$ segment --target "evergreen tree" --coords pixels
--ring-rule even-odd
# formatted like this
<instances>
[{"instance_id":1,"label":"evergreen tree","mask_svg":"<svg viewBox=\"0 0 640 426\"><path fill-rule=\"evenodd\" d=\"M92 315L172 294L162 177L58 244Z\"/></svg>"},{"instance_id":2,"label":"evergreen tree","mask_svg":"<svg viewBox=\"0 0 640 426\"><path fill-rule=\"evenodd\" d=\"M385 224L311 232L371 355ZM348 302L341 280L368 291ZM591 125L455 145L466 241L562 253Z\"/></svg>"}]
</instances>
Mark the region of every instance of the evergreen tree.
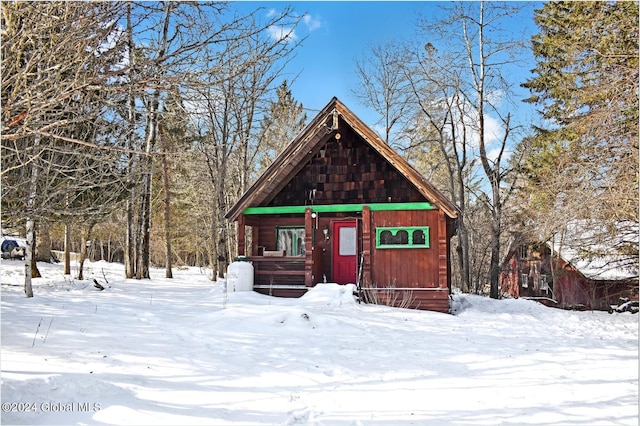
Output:
<instances>
[{"instance_id":1,"label":"evergreen tree","mask_svg":"<svg viewBox=\"0 0 640 426\"><path fill-rule=\"evenodd\" d=\"M306 118L302 104L298 103L294 98L286 80L284 80L280 86L276 89L276 100L271 102L267 113L262 120L258 141L259 145L257 152L258 157L257 161L258 168L257 173L258 177L273 161L277 156L305 126Z\"/></svg>"},{"instance_id":2,"label":"evergreen tree","mask_svg":"<svg viewBox=\"0 0 640 426\"><path fill-rule=\"evenodd\" d=\"M535 19L541 31L533 37L533 50L538 63L532 71L534 76L522 86L531 89L532 95L528 101L539 105L549 127L537 129L536 137L528 145L529 157L525 171L527 179L526 192L531 195L527 210L537 224L547 223L547 237L560 230L572 219L594 219L612 232L599 238L614 245L622 223L637 231L638 215L638 18L638 2L552 2L536 11Z\"/></svg>"}]
</instances>

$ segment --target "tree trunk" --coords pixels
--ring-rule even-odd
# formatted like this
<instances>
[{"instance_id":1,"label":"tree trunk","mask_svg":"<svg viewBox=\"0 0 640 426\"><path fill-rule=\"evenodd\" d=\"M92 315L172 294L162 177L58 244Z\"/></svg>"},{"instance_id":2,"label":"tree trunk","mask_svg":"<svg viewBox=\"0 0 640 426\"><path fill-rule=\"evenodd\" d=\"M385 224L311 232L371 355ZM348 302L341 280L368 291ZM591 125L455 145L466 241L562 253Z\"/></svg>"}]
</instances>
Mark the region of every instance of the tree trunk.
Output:
<instances>
[{"instance_id":1,"label":"tree trunk","mask_svg":"<svg viewBox=\"0 0 640 426\"><path fill-rule=\"evenodd\" d=\"M163 188L165 197L164 202L165 239L166 249L166 278L173 278L172 271L172 261L171 238L170 206L169 174L169 169L167 156L165 151L165 155L162 155L163 184Z\"/></svg>"},{"instance_id":2,"label":"tree trunk","mask_svg":"<svg viewBox=\"0 0 640 426\"><path fill-rule=\"evenodd\" d=\"M214 209L213 213L212 222L212 245L213 243L211 258L212 280L216 281L219 271L219 267L218 263L219 255L219 233L220 233L218 217L218 209Z\"/></svg>"},{"instance_id":3,"label":"tree trunk","mask_svg":"<svg viewBox=\"0 0 640 426\"><path fill-rule=\"evenodd\" d=\"M71 232L69 223L65 221L64 238L64 275L71 275L70 260L70 256Z\"/></svg>"},{"instance_id":4,"label":"tree trunk","mask_svg":"<svg viewBox=\"0 0 640 426\"><path fill-rule=\"evenodd\" d=\"M41 277L41 273L39 271L35 257L32 257L31 264L31 274L32 278L39 278Z\"/></svg>"},{"instance_id":5,"label":"tree trunk","mask_svg":"<svg viewBox=\"0 0 640 426\"><path fill-rule=\"evenodd\" d=\"M152 181L153 168L152 153L156 141L157 121L158 119L157 114L159 103L159 93L157 90L153 96L149 112L146 140L145 155L142 160L143 179L142 194L139 215L139 226L140 244L138 249L136 279L150 278L149 270L150 268L150 239L151 217Z\"/></svg>"},{"instance_id":6,"label":"tree trunk","mask_svg":"<svg viewBox=\"0 0 640 426\"><path fill-rule=\"evenodd\" d=\"M109 246L107 246L107 253L105 253L105 246L102 240L100 238L99 242L100 252L100 259L98 260L107 260L108 258L108 250Z\"/></svg>"},{"instance_id":7,"label":"tree trunk","mask_svg":"<svg viewBox=\"0 0 640 426\"><path fill-rule=\"evenodd\" d=\"M143 180L142 195L138 215L137 251L136 262L136 279L150 278L149 274L150 226L151 177L151 164L150 157L146 157L143 164L145 171L143 175Z\"/></svg>"},{"instance_id":8,"label":"tree trunk","mask_svg":"<svg viewBox=\"0 0 640 426\"><path fill-rule=\"evenodd\" d=\"M126 278L133 278L136 273L135 262L135 253L136 253L135 240L134 209L136 204L133 172L135 156L131 153L128 156L127 170L128 176L128 181L130 193L126 203L126 222L127 220L124 256L125 274ZM133 82L130 78L128 92L128 139L128 148L132 151L135 147L135 99L133 93ZM131 19L131 2L127 6L126 20L127 26L127 38L129 63L132 67L135 62L134 50L133 33Z\"/></svg>"},{"instance_id":9,"label":"tree trunk","mask_svg":"<svg viewBox=\"0 0 640 426\"><path fill-rule=\"evenodd\" d=\"M485 138L485 105L486 101L485 82L485 69L486 65L484 31L485 27L484 18L484 4L482 1L479 6L478 37L479 60L477 64L477 75L473 62L471 51L468 52L471 72L474 78L476 92L478 96L476 110L478 117L478 131L480 158L484 171L490 182L492 195L490 210L491 220L491 246L490 269L490 297L497 299L499 295L500 241L501 225L500 162L500 156L491 164L488 156ZM502 150L506 141L506 134L504 135Z\"/></svg>"},{"instance_id":10,"label":"tree trunk","mask_svg":"<svg viewBox=\"0 0 640 426\"><path fill-rule=\"evenodd\" d=\"M222 277L227 265L228 259L227 245L226 243L227 239L226 226L224 225L225 221L223 215L226 210L226 204L224 200L225 195L223 189L225 184L226 164L224 164L221 170L222 175L220 179L220 191L218 195L218 208L215 213L216 217L216 222L217 228L216 232L218 238L216 247L217 263L216 268L219 276Z\"/></svg>"},{"instance_id":11,"label":"tree trunk","mask_svg":"<svg viewBox=\"0 0 640 426\"><path fill-rule=\"evenodd\" d=\"M470 290L469 244L468 231L464 222L463 214L458 219L458 243L456 249L460 271L461 285L461 291L467 294Z\"/></svg>"},{"instance_id":12,"label":"tree trunk","mask_svg":"<svg viewBox=\"0 0 640 426\"><path fill-rule=\"evenodd\" d=\"M499 289L499 277L500 267L499 263L500 259L500 253L499 230L497 235L495 235L496 231L492 225L491 247L490 270L490 297L496 299L500 298Z\"/></svg>"},{"instance_id":13,"label":"tree trunk","mask_svg":"<svg viewBox=\"0 0 640 426\"><path fill-rule=\"evenodd\" d=\"M34 211L37 192L38 176L39 173L37 156L31 164L31 172L26 210L26 241L27 239L25 258L25 280L24 289L25 293L28 298L33 297L32 281L35 246L35 224ZM34 151L36 154L40 144L40 136L35 136L34 141Z\"/></svg>"},{"instance_id":14,"label":"tree trunk","mask_svg":"<svg viewBox=\"0 0 640 426\"><path fill-rule=\"evenodd\" d=\"M36 251L36 255L35 257L36 261L51 263L52 256L51 251L51 243L50 232L49 227L47 222L42 219L39 223L39 235L37 240Z\"/></svg>"},{"instance_id":15,"label":"tree trunk","mask_svg":"<svg viewBox=\"0 0 640 426\"><path fill-rule=\"evenodd\" d=\"M500 190L500 179L496 176L498 173L497 168L490 178L492 187L493 199L493 205L491 211L491 248L490 271L490 297L496 299L500 297L499 290L500 258L500 243L502 214Z\"/></svg>"},{"instance_id":16,"label":"tree trunk","mask_svg":"<svg viewBox=\"0 0 640 426\"><path fill-rule=\"evenodd\" d=\"M159 117L158 116L160 100L160 89L155 89L153 93L149 104L147 125L145 139L145 156L143 159L142 167L143 179L142 198L139 215L140 219L139 233L141 231L141 245L138 249L138 259L139 263L137 266L136 278L150 278L149 272L150 266L150 239L151 217L152 181L153 167L152 155L156 143ZM164 4L164 14L163 29L161 34L160 45L157 51L157 58L164 58L168 42L168 36L171 13L173 7L170 1ZM158 74L162 74L164 70L158 68Z\"/></svg>"},{"instance_id":17,"label":"tree trunk","mask_svg":"<svg viewBox=\"0 0 640 426\"><path fill-rule=\"evenodd\" d=\"M144 186L148 187L147 194L145 194L145 208L143 224L142 247L142 253L140 269L142 278L150 278L150 239L151 217L151 193L152 189L151 174L147 178L147 184Z\"/></svg>"},{"instance_id":18,"label":"tree trunk","mask_svg":"<svg viewBox=\"0 0 640 426\"><path fill-rule=\"evenodd\" d=\"M460 215L458 219L458 244L461 280L461 289L463 293L468 293L470 290L471 279L470 254L469 235L465 219L466 211L466 195L464 177L465 169L467 164L466 157L466 148L463 149L461 160L457 149L454 143L454 148L456 164L456 178L458 182L458 206L460 210ZM452 194L456 189L452 183ZM464 144L468 143L465 136Z\"/></svg>"},{"instance_id":19,"label":"tree trunk","mask_svg":"<svg viewBox=\"0 0 640 426\"><path fill-rule=\"evenodd\" d=\"M147 127L145 154L142 159L141 163L142 175L142 192L138 215L137 255L136 258L136 279L150 278L149 272L150 266L150 237L151 215L152 179L152 160L151 156L156 137L157 108L159 101L159 92L154 93L149 112Z\"/></svg>"},{"instance_id":20,"label":"tree trunk","mask_svg":"<svg viewBox=\"0 0 640 426\"><path fill-rule=\"evenodd\" d=\"M88 249L88 245L91 241L92 231L95 225L95 222L91 222L88 226L86 237L84 235L82 238L82 244L77 277L78 280L84 280L83 273L83 266L87 256Z\"/></svg>"},{"instance_id":21,"label":"tree trunk","mask_svg":"<svg viewBox=\"0 0 640 426\"><path fill-rule=\"evenodd\" d=\"M132 193L127 201L126 210L127 221L124 253L125 275L126 278L133 278L135 275L135 254L136 250L135 243L134 209L135 204L133 200L133 189Z\"/></svg>"}]
</instances>

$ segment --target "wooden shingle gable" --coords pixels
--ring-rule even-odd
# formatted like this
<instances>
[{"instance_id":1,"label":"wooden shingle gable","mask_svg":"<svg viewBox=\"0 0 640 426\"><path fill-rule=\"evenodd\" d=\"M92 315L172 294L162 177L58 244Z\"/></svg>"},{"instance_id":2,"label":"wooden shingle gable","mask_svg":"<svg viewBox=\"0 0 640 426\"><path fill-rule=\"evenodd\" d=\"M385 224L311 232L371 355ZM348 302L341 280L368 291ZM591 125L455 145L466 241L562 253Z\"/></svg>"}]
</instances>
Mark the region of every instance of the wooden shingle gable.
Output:
<instances>
[{"instance_id":1,"label":"wooden shingle gable","mask_svg":"<svg viewBox=\"0 0 640 426\"><path fill-rule=\"evenodd\" d=\"M313 152L314 146L318 149L330 136L331 132L326 131L327 117L331 110L331 105L336 98L334 98L287 146L267 169L242 196L228 212L225 216L227 219L234 220L248 207L260 205L271 195L277 194L304 165L303 159Z\"/></svg>"},{"instance_id":2,"label":"wooden shingle gable","mask_svg":"<svg viewBox=\"0 0 640 426\"><path fill-rule=\"evenodd\" d=\"M237 220L238 216L248 207L266 205L284 189L287 185L304 167L319 150L332 138L342 130L337 128L339 119L347 125L388 163L410 182L428 201L443 210L445 214L451 218L457 218L459 211L456 206L452 203L432 185L405 160L382 140L341 102L335 96L312 121L298 134L269 167L256 181L229 211L225 217L231 220Z\"/></svg>"},{"instance_id":3,"label":"wooden shingle gable","mask_svg":"<svg viewBox=\"0 0 640 426\"><path fill-rule=\"evenodd\" d=\"M440 208L451 218L457 218L459 213L459 209L431 184L402 157L388 145L372 130L367 126L353 113L336 99L337 103L342 107L340 113L345 120L364 140L384 157L387 162L388 162L402 174L431 202Z\"/></svg>"}]
</instances>

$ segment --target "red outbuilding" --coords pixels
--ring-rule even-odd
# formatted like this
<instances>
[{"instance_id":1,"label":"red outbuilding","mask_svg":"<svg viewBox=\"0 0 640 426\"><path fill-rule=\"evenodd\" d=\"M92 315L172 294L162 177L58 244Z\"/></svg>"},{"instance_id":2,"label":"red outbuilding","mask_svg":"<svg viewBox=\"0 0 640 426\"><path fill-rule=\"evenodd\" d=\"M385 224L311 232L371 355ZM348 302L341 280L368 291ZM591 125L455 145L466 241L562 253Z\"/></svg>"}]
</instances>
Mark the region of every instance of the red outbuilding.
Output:
<instances>
[{"instance_id":1,"label":"red outbuilding","mask_svg":"<svg viewBox=\"0 0 640 426\"><path fill-rule=\"evenodd\" d=\"M620 299L638 300L638 268L637 255L638 235L637 226L632 224L621 224L619 234L612 238L600 239L599 224L588 221L572 221L562 233L562 237L543 243L519 244L513 247L502 266L500 279L502 293L506 296L531 298L553 306L569 309L586 309L609 310L610 306L619 304Z\"/></svg>"}]
</instances>

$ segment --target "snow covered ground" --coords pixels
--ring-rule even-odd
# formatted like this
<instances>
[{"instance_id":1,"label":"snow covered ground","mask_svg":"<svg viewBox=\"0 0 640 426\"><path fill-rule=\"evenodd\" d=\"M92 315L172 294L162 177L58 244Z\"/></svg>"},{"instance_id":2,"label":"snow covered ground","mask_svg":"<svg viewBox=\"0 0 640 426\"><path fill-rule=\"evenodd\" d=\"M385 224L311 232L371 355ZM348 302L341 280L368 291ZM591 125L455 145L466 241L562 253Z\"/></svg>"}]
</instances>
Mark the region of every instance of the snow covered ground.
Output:
<instances>
[{"instance_id":1,"label":"snow covered ground","mask_svg":"<svg viewBox=\"0 0 640 426\"><path fill-rule=\"evenodd\" d=\"M352 286L320 285L301 299L279 299L248 292L225 294L222 284L212 283L204 272L195 268L174 271L175 280L164 279L164 271L152 270L152 280L124 280L122 265L100 262L87 264L88 277L110 282L104 291L97 291L90 280L79 281L63 275L61 265L39 264L44 278L34 280L34 298L27 300L22 292L22 261L1 262L2 306L1 315L2 424L305 425L485 425L506 424L529 425L638 425L638 316L627 313L611 315L605 312L570 312L548 308L527 300L495 300L467 295L454 296L455 315L356 304L351 294Z\"/></svg>"}]
</instances>

